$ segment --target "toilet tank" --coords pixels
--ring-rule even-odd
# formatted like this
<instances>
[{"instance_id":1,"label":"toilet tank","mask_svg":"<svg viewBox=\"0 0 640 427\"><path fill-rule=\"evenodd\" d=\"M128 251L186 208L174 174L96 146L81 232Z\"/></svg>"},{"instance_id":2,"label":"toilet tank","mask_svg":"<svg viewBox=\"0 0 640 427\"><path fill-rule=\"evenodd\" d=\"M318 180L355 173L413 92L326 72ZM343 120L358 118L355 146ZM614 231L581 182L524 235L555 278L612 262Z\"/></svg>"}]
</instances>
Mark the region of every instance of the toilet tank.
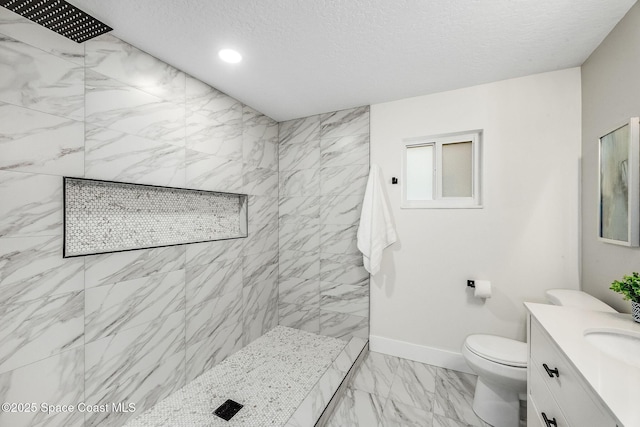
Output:
<instances>
[{"instance_id":1,"label":"toilet tank","mask_svg":"<svg viewBox=\"0 0 640 427\"><path fill-rule=\"evenodd\" d=\"M582 308L588 310L604 312L617 313L617 311L608 305L592 296L584 292L575 290L563 289L552 289L546 291L546 297L549 303L555 305Z\"/></svg>"}]
</instances>

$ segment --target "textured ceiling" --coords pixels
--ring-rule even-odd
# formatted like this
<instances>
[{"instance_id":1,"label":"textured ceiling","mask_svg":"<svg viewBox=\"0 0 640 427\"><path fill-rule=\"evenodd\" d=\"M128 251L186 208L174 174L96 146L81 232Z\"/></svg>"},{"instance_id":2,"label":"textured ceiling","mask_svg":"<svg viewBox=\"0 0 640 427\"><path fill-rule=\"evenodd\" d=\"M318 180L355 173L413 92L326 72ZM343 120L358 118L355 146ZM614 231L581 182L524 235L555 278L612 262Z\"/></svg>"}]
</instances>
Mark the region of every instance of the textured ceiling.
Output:
<instances>
[{"instance_id":1,"label":"textured ceiling","mask_svg":"<svg viewBox=\"0 0 640 427\"><path fill-rule=\"evenodd\" d=\"M114 28L114 35L189 73L279 121L357 106L394 100L504 79L581 65L636 1L629 0L244 0L69 0L73 4ZM223 64L217 57L217 50L232 46L245 56L241 64Z\"/></svg>"}]
</instances>

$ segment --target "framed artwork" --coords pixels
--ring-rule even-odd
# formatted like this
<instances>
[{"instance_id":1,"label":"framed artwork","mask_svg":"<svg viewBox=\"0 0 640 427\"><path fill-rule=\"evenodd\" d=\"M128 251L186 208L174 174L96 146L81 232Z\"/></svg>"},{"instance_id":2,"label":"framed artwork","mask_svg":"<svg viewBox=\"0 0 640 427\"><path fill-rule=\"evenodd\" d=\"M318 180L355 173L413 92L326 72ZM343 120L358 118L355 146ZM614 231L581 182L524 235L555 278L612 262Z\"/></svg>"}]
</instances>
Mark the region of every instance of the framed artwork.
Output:
<instances>
[{"instance_id":1,"label":"framed artwork","mask_svg":"<svg viewBox=\"0 0 640 427\"><path fill-rule=\"evenodd\" d=\"M639 117L633 117L629 122L605 135L599 139L599 232L598 236L601 241L608 243L635 247L640 244L640 207L639 162L640 158L639 151L640 140L639 135Z\"/></svg>"}]
</instances>

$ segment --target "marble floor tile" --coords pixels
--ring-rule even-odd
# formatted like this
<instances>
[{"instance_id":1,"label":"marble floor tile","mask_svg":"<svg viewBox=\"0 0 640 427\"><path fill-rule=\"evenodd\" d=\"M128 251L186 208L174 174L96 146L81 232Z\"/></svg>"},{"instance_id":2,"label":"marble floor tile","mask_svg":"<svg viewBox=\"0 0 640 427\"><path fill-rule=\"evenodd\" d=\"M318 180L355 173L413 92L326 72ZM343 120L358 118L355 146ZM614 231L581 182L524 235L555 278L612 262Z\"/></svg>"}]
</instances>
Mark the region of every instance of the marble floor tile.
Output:
<instances>
[{"instance_id":1,"label":"marble floor tile","mask_svg":"<svg viewBox=\"0 0 640 427\"><path fill-rule=\"evenodd\" d=\"M432 421L433 415L431 411L400 403L389 398L384 406L382 419L384 427L432 427Z\"/></svg>"},{"instance_id":2,"label":"marble floor tile","mask_svg":"<svg viewBox=\"0 0 640 427\"><path fill-rule=\"evenodd\" d=\"M352 381L350 387L360 391L374 394L385 399L387 398L396 372L400 363L400 359L379 353L373 352L369 352Z\"/></svg>"},{"instance_id":3,"label":"marble floor tile","mask_svg":"<svg viewBox=\"0 0 640 427\"><path fill-rule=\"evenodd\" d=\"M328 425L330 427L386 427L383 421L383 415L384 399L379 396L362 391L353 389L348 389L342 398L340 403L336 409Z\"/></svg>"},{"instance_id":4,"label":"marble floor tile","mask_svg":"<svg viewBox=\"0 0 640 427\"><path fill-rule=\"evenodd\" d=\"M475 416L471 408L475 382L475 376L381 354L370 352L360 369L365 374L358 372L350 382L348 390L355 390L360 394L351 394L343 397L339 404L339 408L332 416L329 426L336 427L366 425L393 427L423 426L428 427L491 427ZM388 395L372 394L371 390L385 391L384 383L389 377L393 378ZM378 399L380 405L369 403ZM377 369L368 367L375 364ZM355 402L359 398L360 403Z\"/></svg>"},{"instance_id":5,"label":"marble floor tile","mask_svg":"<svg viewBox=\"0 0 640 427\"><path fill-rule=\"evenodd\" d=\"M442 416L466 423L473 426L485 426L486 424L476 416L472 408L475 385L477 377L473 375L445 369L439 367L437 371L434 410L434 414Z\"/></svg>"},{"instance_id":6,"label":"marble floor tile","mask_svg":"<svg viewBox=\"0 0 640 427\"><path fill-rule=\"evenodd\" d=\"M432 427L469 427L470 425L464 422L455 420L438 415L433 414L433 422Z\"/></svg>"},{"instance_id":7,"label":"marble floor tile","mask_svg":"<svg viewBox=\"0 0 640 427\"><path fill-rule=\"evenodd\" d=\"M432 366L417 362L404 359L401 358L397 372L390 390L389 398L395 401L431 412L433 408L434 395L436 386L436 368Z\"/></svg>"}]
</instances>

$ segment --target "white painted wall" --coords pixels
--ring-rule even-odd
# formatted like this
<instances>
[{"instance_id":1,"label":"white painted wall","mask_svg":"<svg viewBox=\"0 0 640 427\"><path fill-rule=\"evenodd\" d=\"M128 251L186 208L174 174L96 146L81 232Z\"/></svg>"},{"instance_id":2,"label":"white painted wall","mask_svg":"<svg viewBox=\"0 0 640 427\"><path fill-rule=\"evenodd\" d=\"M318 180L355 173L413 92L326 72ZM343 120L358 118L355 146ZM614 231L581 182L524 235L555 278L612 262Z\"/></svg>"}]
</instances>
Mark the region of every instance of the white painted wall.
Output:
<instances>
[{"instance_id":1,"label":"white painted wall","mask_svg":"<svg viewBox=\"0 0 640 427\"><path fill-rule=\"evenodd\" d=\"M582 66L583 95L582 192L582 283L583 290L606 302L619 311L631 313L631 305L629 301L623 301L622 296L609 289L611 282L635 271L639 271L640 248L632 248L614 245L598 241L598 208L599 204L598 183L598 141L600 137L640 114L640 55L637 54L640 49L640 3L636 3Z\"/></svg>"},{"instance_id":2,"label":"white painted wall","mask_svg":"<svg viewBox=\"0 0 640 427\"><path fill-rule=\"evenodd\" d=\"M544 301L544 290L551 288L579 288L579 164L581 137L581 80L579 67L371 106L371 162L380 164L399 239L385 254L382 269L371 282L371 349L450 367L462 367L446 360L458 355L465 337L472 333L490 333L525 340L525 318L524 301ZM483 209L400 209L401 187L390 184L392 176L401 176L402 139L483 128ZM468 278L492 280L494 297L484 303L472 297L465 285Z\"/></svg>"}]
</instances>

